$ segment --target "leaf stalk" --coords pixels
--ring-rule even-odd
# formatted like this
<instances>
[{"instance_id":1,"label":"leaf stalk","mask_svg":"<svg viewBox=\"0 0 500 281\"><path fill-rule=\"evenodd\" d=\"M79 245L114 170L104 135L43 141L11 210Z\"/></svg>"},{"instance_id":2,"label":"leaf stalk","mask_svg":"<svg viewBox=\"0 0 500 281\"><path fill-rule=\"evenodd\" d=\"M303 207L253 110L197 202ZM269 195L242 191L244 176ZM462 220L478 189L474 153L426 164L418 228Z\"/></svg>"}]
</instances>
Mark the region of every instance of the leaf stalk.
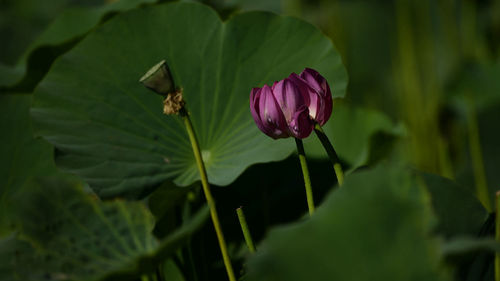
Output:
<instances>
[{"instance_id":1,"label":"leaf stalk","mask_svg":"<svg viewBox=\"0 0 500 281\"><path fill-rule=\"evenodd\" d=\"M500 242L500 217L499 213L500 207L500 192L499 190L496 194L496 198L495 202L496 208L495 231L495 238L497 242ZM500 254L496 251L495 256L494 268L495 274L495 281L500 281Z\"/></svg>"},{"instance_id":2,"label":"leaf stalk","mask_svg":"<svg viewBox=\"0 0 500 281\"><path fill-rule=\"evenodd\" d=\"M211 217L216 233L220 248L223 258L224 264L230 281L236 281L234 273L228 253L226 244L223 233L221 228L214 198L213 198L211 193L205 166L202 157L199 145L187 110L183 107L179 112L183 119L187 130L200 175L201 180L203 189L207 202L209 206Z\"/></svg>"}]
</instances>

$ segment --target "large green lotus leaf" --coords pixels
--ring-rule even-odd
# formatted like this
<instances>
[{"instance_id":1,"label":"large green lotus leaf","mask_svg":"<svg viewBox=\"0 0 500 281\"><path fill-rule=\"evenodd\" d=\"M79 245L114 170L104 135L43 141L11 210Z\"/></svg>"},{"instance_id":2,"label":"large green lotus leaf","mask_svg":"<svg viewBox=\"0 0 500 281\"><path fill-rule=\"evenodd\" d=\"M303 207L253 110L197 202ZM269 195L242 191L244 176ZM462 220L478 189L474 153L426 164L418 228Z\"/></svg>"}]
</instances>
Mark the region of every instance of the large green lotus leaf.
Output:
<instances>
[{"instance_id":1,"label":"large green lotus leaf","mask_svg":"<svg viewBox=\"0 0 500 281\"><path fill-rule=\"evenodd\" d=\"M0 90L9 92L13 91L30 92L48 71L53 61L60 55L68 50L77 42L83 38L88 32L102 21L106 20L116 13L122 12L136 7L142 4L152 3L156 0L121 0L111 3L96 7L76 7L67 9L57 16L53 22L48 26L28 48L24 53L16 66L11 68L4 66L0 66Z\"/></svg>"},{"instance_id":2,"label":"large green lotus leaf","mask_svg":"<svg viewBox=\"0 0 500 281\"><path fill-rule=\"evenodd\" d=\"M438 221L436 229L438 232L448 238L463 235L476 235L480 230L488 215L487 211L471 191L448 179L432 174L421 174L423 179L431 196L431 202Z\"/></svg>"},{"instance_id":3,"label":"large green lotus leaf","mask_svg":"<svg viewBox=\"0 0 500 281\"><path fill-rule=\"evenodd\" d=\"M37 271L41 270L39 255L37 256L32 246L28 242L17 239L13 234L11 236L0 239L0 278L4 281L20 281L22 277L17 275L16 268L19 269L21 264L30 265L30 271Z\"/></svg>"},{"instance_id":4,"label":"large green lotus leaf","mask_svg":"<svg viewBox=\"0 0 500 281\"><path fill-rule=\"evenodd\" d=\"M438 240L430 236L433 219L431 214L425 189L419 186L418 181L403 169L380 166L371 170L355 173L346 178L344 185L330 194L309 220L273 229L258 247L257 253L248 259L248 281L283 280L291 281L298 280L399 280L448 280L439 263L440 251Z\"/></svg>"},{"instance_id":5,"label":"large green lotus leaf","mask_svg":"<svg viewBox=\"0 0 500 281\"><path fill-rule=\"evenodd\" d=\"M20 239L30 242L30 247L20 241L14 242L14 246L8 244L0 243L0 260L8 260L8 266L4 265L0 273L1 280L68 280L128 280L138 277L141 273L154 271L157 265L175 252L208 218L208 209L204 208L190 220L161 241L157 241L151 233L154 225L153 217L143 203L118 200L110 202L102 202L94 196L84 193L82 189L70 182L54 178L43 178L32 182L28 190L17 198L22 227ZM15 245L17 255L5 257Z\"/></svg>"},{"instance_id":6,"label":"large green lotus leaf","mask_svg":"<svg viewBox=\"0 0 500 281\"><path fill-rule=\"evenodd\" d=\"M360 107L349 105L345 103L334 103L331 119L327 122L323 128L329 138L342 161L347 163L351 170L359 167L368 164L377 152L388 150L384 147L374 147L374 151L372 151L372 144L379 133L394 137L403 136L405 132L403 127L394 123L391 119L381 112ZM321 143L315 135L306 140L305 147L307 157L324 158L328 157ZM387 139L382 143L389 146L393 143Z\"/></svg>"},{"instance_id":7,"label":"large green lotus leaf","mask_svg":"<svg viewBox=\"0 0 500 281\"><path fill-rule=\"evenodd\" d=\"M161 60L166 59L178 86L182 88L201 147L210 182L219 185L228 185L248 166L255 163L282 160L293 151L294 143L291 139L275 141L260 132L252 119L249 108L249 95L251 88L282 79L292 72L300 72L306 66L315 68L325 76L333 87L333 96L338 97L344 96L347 79L340 57L329 39L313 26L297 19L261 12L241 13L223 24L214 11L201 4L180 2L139 9L117 16L91 34L70 52L58 60L36 91L32 114L35 120L37 131L60 150L57 162L60 167L82 176L101 197L111 197L120 195L140 196L168 178L173 178L176 184L186 186L199 178L190 144L181 120L178 116L163 116L162 111L162 99L143 87L138 80L149 68Z\"/></svg>"},{"instance_id":8,"label":"large green lotus leaf","mask_svg":"<svg viewBox=\"0 0 500 281\"><path fill-rule=\"evenodd\" d=\"M0 95L0 130L2 134L0 145L0 182L0 236L7 234L16 224L13 218L16 204L12 197L19 192L26 182L36 176L49 175L57 172L53 159L53 149L50 144L43 140L34 138L29 113L29 108L31 100L31 95Z\"/></svg>"}]
</instances>

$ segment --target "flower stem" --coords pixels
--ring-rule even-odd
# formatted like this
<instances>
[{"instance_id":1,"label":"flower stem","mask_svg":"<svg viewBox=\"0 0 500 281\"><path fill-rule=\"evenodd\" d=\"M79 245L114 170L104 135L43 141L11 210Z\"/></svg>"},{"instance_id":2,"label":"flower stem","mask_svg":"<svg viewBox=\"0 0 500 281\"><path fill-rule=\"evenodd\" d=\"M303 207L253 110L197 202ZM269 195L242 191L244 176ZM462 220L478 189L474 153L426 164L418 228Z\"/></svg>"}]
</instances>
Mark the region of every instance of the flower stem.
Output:
<instances>
[{"instance_id":1,"label":"flower stem","mask_svg":"<svg viewBox=\"0 0 500 281\"><path fill-rule=\"evenodd\" d=\"M495 227L496 231L495 234L495 238L497 242L500 242L500 217L499 213L500 207L500 191L496 193L496 198L495 202L496 208L496 218ZM500 281L500 256L498 252L495 255L495 263L494 267L495 271L495 281Z\"/></svg>"},{"instance_id":2,"label":"flower stem","mask_svg":"<svg viewBox=\"0 0 500 281\"><path fill-rule=\"evenodd\" d=\"M215 203L215 201L212 196L211 193L205 166L203 162L198 142L187 111L184 107L180 110L180 114L183 118L187 130L194 154L201 179L203 190L209 207L212 220L215 229L219 244L222 254L225 267L230 281L236 281L234 273L228 253L225 241L222 230L220 225Z\"/></svg>"},{"instance_id":3,"label":"flower stem","mask_svg":"<svg viewBox=\"0 0 500 281\"><path fill-rule=\"evenodd\" d=\"M303 143L301 139L295 138L298 153L301 166L303 174L306 192L307 201L308 205L309 213L311 215L314 213L315 209L313 196L310 178L304 151Z\"/></svg>"},{"instance_id":4,"label":"flower stem","mask_svg":"<svg viewBox=\"0 0 500 281\"><path fill-rule=\"evenodd\" d=\"M474 100L471 98L467 98L467 120L469 140L469 145L472 162L473 169L476 188L476 193L478 198L486 209L490 212L492 209L491 204L485 171L480 140L480 134L478 126L477 114L475 110Z\"/></svg>"},{"instance_id":5,"label":"flower stem","mask_svg":"<svg viewBox=\"0 0 500 281\"><path fill-rule=\"evenodd\" d=\"M331 143L328 138L319 124L316 124L314 129L316 134L320 140L328 155L333 165L335 173L336 174L339 185L339 186L343 186L344 176L343 170L336 152L335 151L332 144Z\"/></svg>"},{"instance_id":6,"label":"flower stem","mask_svg":"<svg viewBox=\"0 0 500 281\"><path fill-rule=\"evenodd\" d=\"M256 250L247 224L245 216L243 212L242 207L240 207L236 209L236 210L241 227L246 243L251 253L254 253Z\"/></svg>"}]
</instances>

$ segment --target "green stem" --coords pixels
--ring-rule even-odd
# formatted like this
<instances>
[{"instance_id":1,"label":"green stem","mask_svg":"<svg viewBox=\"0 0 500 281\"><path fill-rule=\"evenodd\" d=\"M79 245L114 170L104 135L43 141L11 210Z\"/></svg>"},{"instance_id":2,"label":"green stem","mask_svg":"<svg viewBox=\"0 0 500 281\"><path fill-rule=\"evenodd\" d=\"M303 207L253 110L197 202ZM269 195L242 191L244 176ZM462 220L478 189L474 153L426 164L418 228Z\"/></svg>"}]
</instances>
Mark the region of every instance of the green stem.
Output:
<instances>
[{"instance_id":1,"label":"green stem","mask_svg":"<svg viewBox=\"0 0 500 281\"><path fill-rule=\"evenodd\" d=\"M253 253L256 251L251 234L248 227L245 216L243 212L242 207L240 207L236 209L236 210L240 224L246 243L251 253Z\"/></svg>"},{"instance_id":2,"label":"green stem","mask_svg":"<svg viewBox=\"0 0 500 281\"><path fill-rule=\"evenodd\" d=\"M467 120L469 140L469 147L472 161L477 197L488 211L492 210L491 204L485 171L483 160L482 151L480 141L480 137L477 118L475 110L474 100L471 98L467 98Z\"/></svg>"},{"instance_id":3,"label":"green stem","mask_svg":"<svg viewBox=\"0 0 500 281\"><path fill-rule=\"evenodd\" d=\"M314 129L316 134L320 140L330 159L333 165L335 173L336 174L339 185L339 186L343 186L344 176L343 170L336 152L335 151L332 144L331 143L328 138L319 124L316 124Z\"/></svg>"},{"instance_id":4,"label":"green stem","mask_svg":"<svg viewBox=\"0 0 500 281\"><path fill-rule=\"evenodd\" d=\"M499 243L500 241L500 211L499 213L500 207L500 191L496 193L496 198L495 202L496 206L496 218L495 227L496 231L495 234L495 238ZM495 255L495 281L500 281L500 256L498 252Z\"/></svg>"},{"instance_id":5,"label":"green stem","mask_svg":"<svg viewBox=\"0 0 500 281\"><path fill-rule=\"evenodd\" d=\"M314 213L315 209L312 190L310 178L304 151L303 143L301 139L295 138L298 153L301 166L303 174L306 192L307 201L308 205L309 213L311 215Z\"/></svg>"},{"instance_id":6,"label":"green stem","mask_svg":"<svg viewBox=\"0 0 500 281\"><path fill-rule=\"evenodd\" d=\"M222 254L225 267L230 281L236 281L234 273L228 253L225 241L222 230L220 225L215 203L215 201L212 196L205 167L202 158L201 153L197 139L193 129L191 121L188 113L185 108L181 108L180 114L183 118L187 130L194 154L201 179L203 190L209 207L212 220L215 229L219 244Z\"/></svg>"}]
</instances>

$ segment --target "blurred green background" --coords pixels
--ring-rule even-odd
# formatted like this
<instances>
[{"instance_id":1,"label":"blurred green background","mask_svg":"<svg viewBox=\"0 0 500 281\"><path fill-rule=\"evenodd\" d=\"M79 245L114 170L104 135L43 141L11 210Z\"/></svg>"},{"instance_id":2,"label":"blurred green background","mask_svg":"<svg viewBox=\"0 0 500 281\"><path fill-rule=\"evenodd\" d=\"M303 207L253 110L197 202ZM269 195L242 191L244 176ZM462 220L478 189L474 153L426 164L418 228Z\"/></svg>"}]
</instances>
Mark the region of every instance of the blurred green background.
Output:
<instances>
[{"instance_id":1,"label":"blurred green background","mask_svg":"<svg viewBox=\"0 0 500 281\"><path fill-rule=\"evenodd\" d=\"M361 108L373 113L361 112L368 119L381 118L390 125L367 134L367 158L359 162L361 166L374 164L382 159L406 163L419 170L452 179L476 194L486 208L491 212L495 193L500 187L500 31L500 0L313 0L309 1L239 0L217 1L201 1L217 10L222 18L227 18L240 11L264 10L300 18L315 25L331 38L341 55L349 75L348 94L344 100L335 100L334 107ZM251 166L230 188L215 188L215 196L219 199L221 218L235 257L242 251L239 230L235 224L233 210L240 205L247 206L247 216L258 241L263 238L270 226L295 220L306 211L303 194L300 175L291 176L284 181L268 180L277 171L284 173L298 166L294 156L282 162ZM22 0L0 0L0 68L17 71L25 64L32 45L61 13L74 9L96 9L116 1ZM325 159L309 160L318 203L332 187L333 176ZM203 254L195 258L200 265L217 259L215 237L200 235L193 243L203 249ZM21 87L0 86L5 93L29 93L45 73L43 66L38 76ZM345 128L368 126L365 119L344 124ZM161 224L167 229L156 227L156 236L163 237L173 225ZM70 35L70 45L50 54L54 58L69 49L74 39ZM217 263L218 275L223 275L223 268ZM85 35L85 31L73 35L78 39ZM276 203L287 202L288 207L282 207ZM43 63L48 67L53 61L48 60ZM256 186L256 174L261 177ZM289 207L302 205L302 209ZM341 159L351 164L351 159Z\"/></svg>"}]
</instances>

